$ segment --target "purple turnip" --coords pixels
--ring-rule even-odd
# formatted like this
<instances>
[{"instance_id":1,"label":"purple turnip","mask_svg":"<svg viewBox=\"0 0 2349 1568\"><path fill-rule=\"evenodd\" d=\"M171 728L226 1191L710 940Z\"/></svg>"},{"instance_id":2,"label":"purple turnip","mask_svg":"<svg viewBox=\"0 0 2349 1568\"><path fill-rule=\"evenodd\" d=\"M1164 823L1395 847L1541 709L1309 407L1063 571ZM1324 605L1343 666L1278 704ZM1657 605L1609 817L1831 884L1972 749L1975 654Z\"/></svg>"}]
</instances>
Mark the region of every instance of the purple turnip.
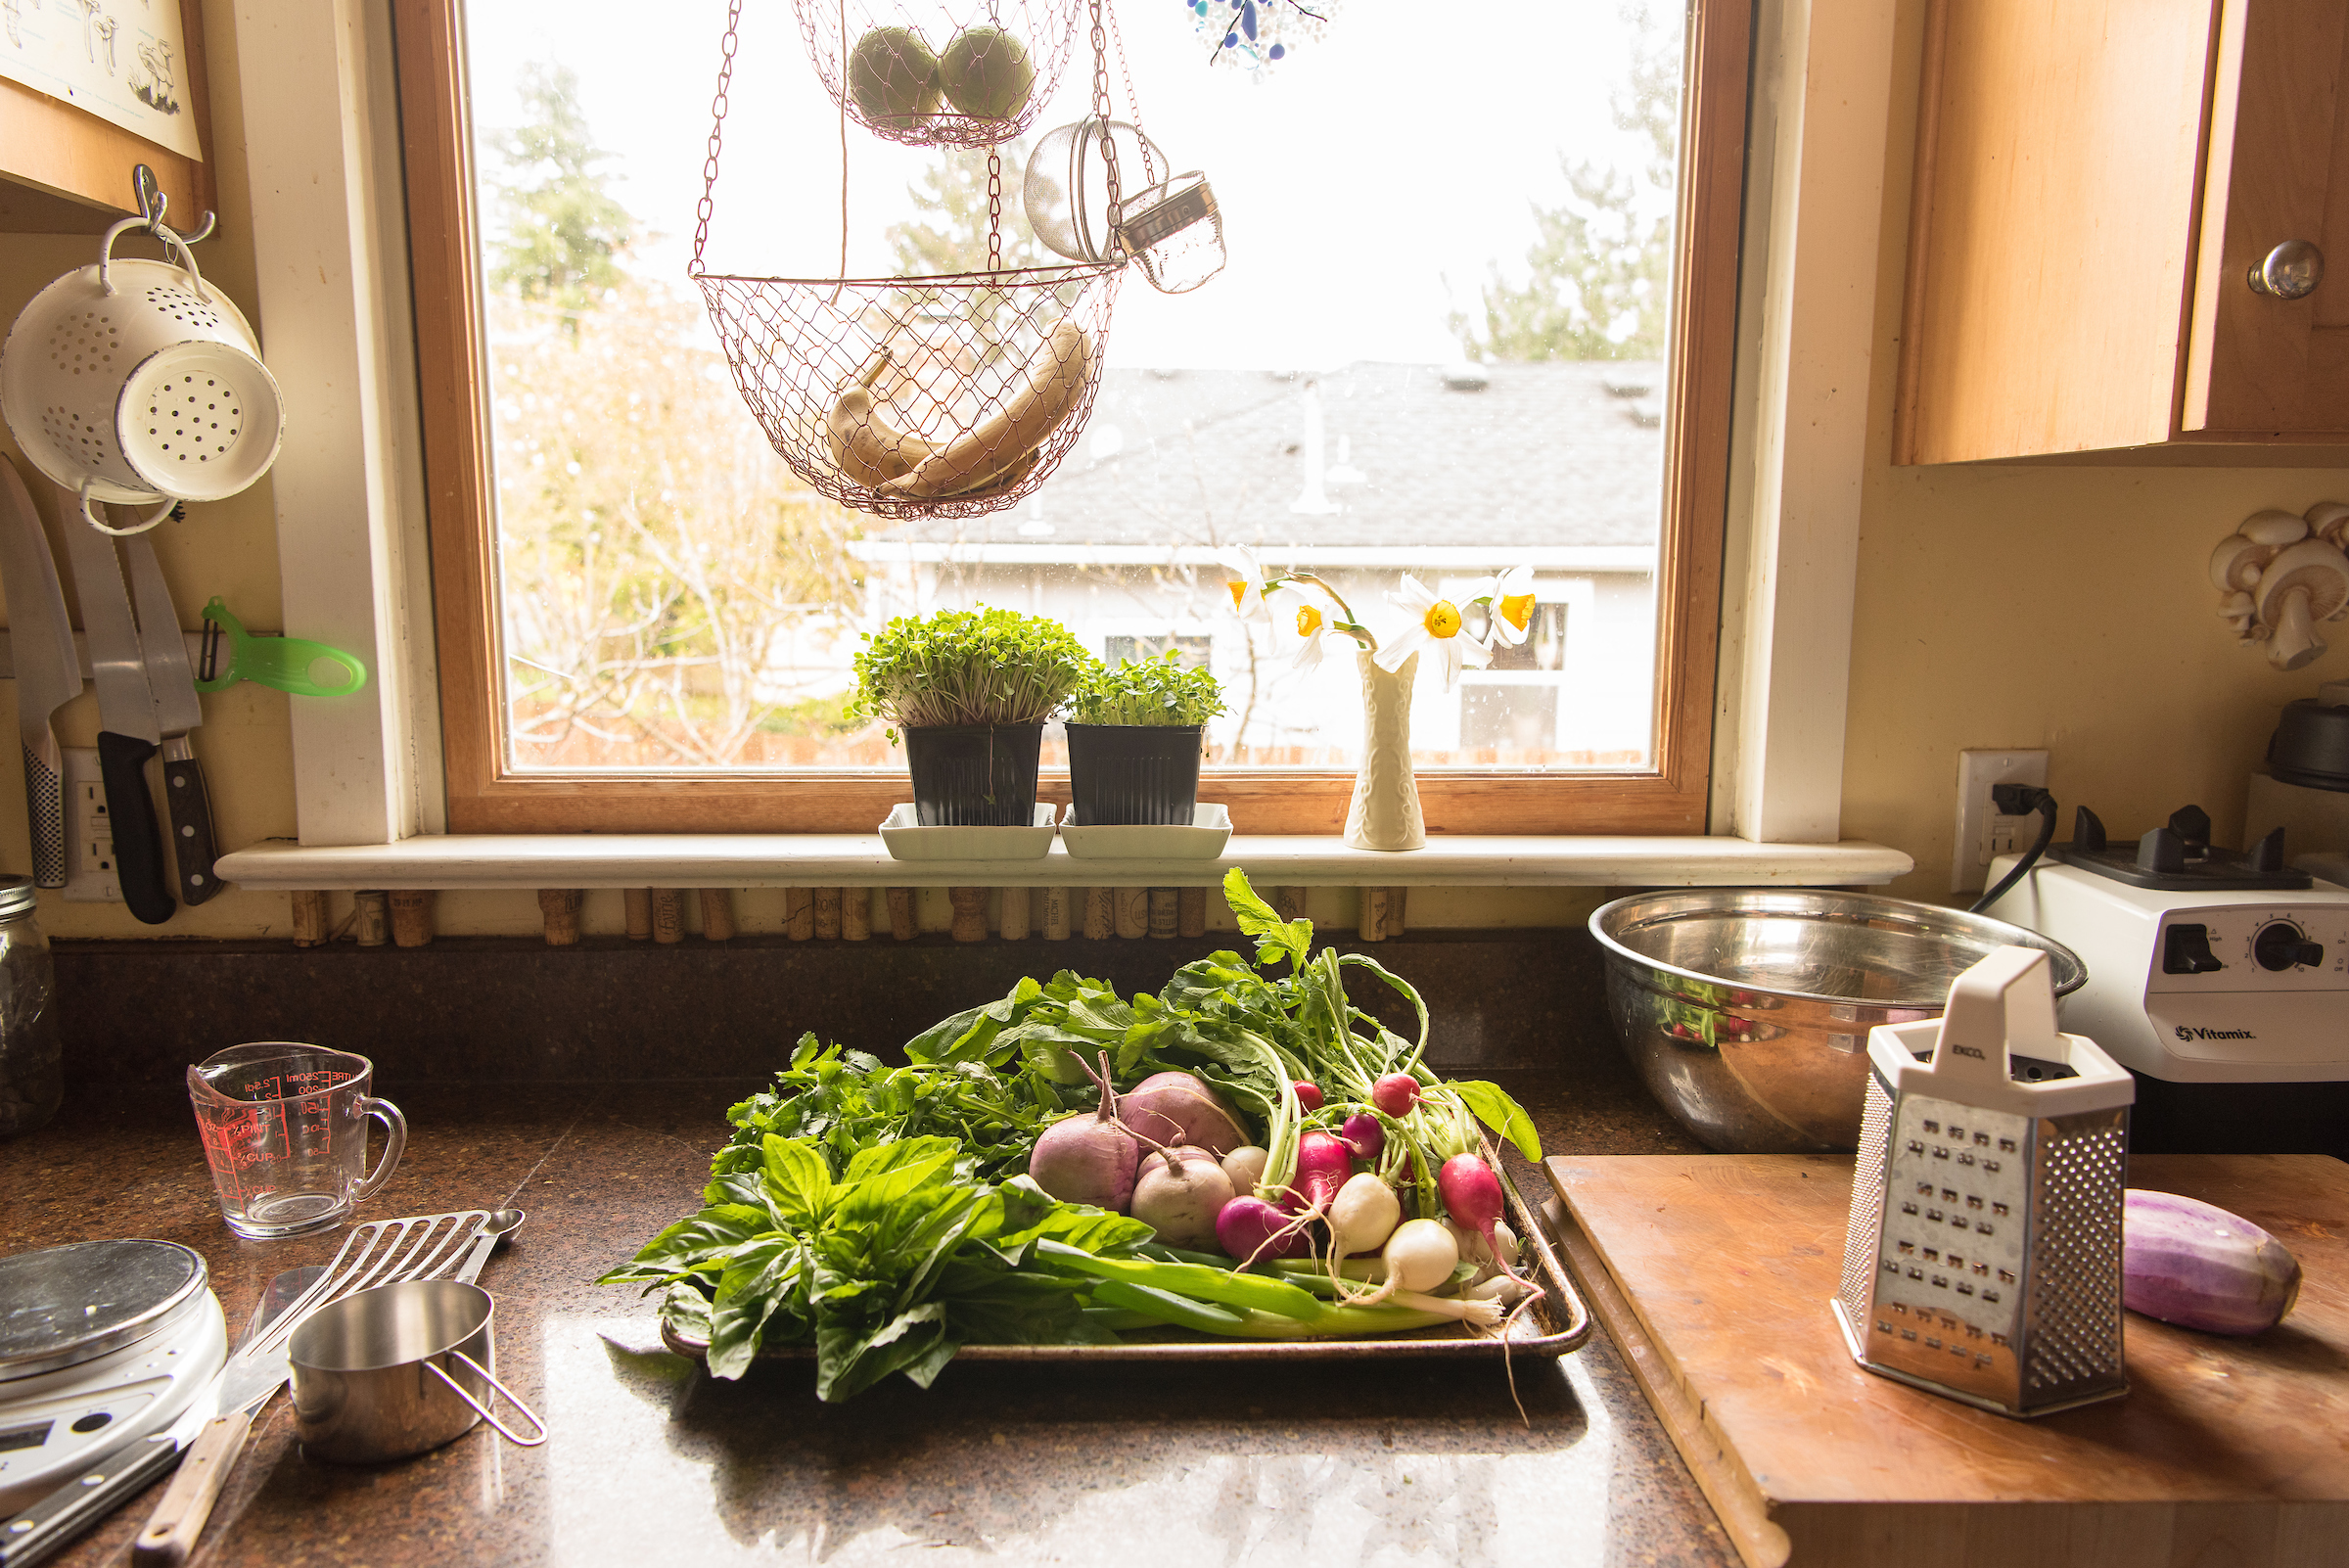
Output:
<instances>
[{"instance_id":1,"label":"purple turnip","mask_svg":"<svg viewBox=\"0 0 2349 1568\"><path fill-rule=\"evenodd\" d=\"M1219 1212L1215 1225L1218 1244L1225 1254L1245 1264L1263 1258L1285 1259L1304 1257L1311 1251L1304 1221L1257 1197L1235 1197Z\"/></svg>"},{"instance_id":2,"label":"purple turnip","mask_svg":"<svg viewBox=\"0 0 2349 1568\"><path fill-rule=\"evenodd\" d=\"M1171 1071L1155 1074L1119 1098L1118 1115L1128 1128L1149 1144L1161 1146L1184 1145L1206 1150L1218 1159L1250 1141L1239 1117L1223 1097L1190 1073Z\"/></svg>"},{"instance_id":3,"label":"purple turnip","mask_svg":"<svg viewBox=\"0 0 2349 1568\"><path fill-rule=\"evenodd\" d=\"M1144 1154L1132 1191L1130 1214L1153 1227L1160 1242L1176 1248L1203 1249L1219 1240L1218 1215L1234 1200L1233 1184L1211 1152L1191 1145Z\"/></svg>"},{"instance_id":4,"label":"purple turnip","mask_svg":"<svg viewBox=\"0 0 2349 1568\"><path fill-rule=\"evenodd\" d=\"M2183 1195L2133 1189L2125 1194L2123 1233L2123 1303L2129 1309L2189 1329L2247 1337L2274 1327L2292 1310L2301 1282L2301 1268L2290 1252L2267 1230L2228 1211Z\"/></svg>"},{"instance_id":5,"label":"purple turnip","mask_svg":"<svg viewBox=\"0 0 2349 1568\"><path fill-rule=\"evenodd\" d=\"M1079 1112L1045 1129L1030 1153L1029 1174L1045 1192L1062 1201L1091 1205L1121 1213L1128 1211L1133 1193L1141 1145L1117 1120L1107 1056L1103 1052L1099 1074L1080 1060L1079 1064L1099 1086L1099 1106L1093 1114Z\"/></svg>"}]
</instances>

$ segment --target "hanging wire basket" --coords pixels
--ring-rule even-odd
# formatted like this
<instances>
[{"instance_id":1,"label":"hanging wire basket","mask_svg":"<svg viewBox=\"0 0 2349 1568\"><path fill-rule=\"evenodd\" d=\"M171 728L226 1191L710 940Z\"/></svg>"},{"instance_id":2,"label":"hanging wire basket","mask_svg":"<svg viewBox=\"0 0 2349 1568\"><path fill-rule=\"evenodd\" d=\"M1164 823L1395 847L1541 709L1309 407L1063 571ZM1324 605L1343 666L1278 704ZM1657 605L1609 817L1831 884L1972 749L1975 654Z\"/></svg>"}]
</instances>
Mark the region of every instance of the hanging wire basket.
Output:
<instances>
[{"instance_id":1,"label":"hanging wire basket","mask_svg":"<svg viewBox=\"0 0 2349 1568\"><path fill-rule=\"evenodd\" d=\"M972 517L1008 508L1040 485L1076 442L1096 397L1121 264L1108 262L943 276L856 280L783 279L703 274L696 278L741 393L781 456L809 484L844 505L889 518Z\"/></svg>"},{"instance_id":2,"label":"hanging wire basket","mask_svg":"<svg viewBox=\"0 0 2349 1568\"><path fill-rule=\"evenodd\" d=\"M964 0L959 4L915 4L898 0L793 0L800 27L819 79L843 112L878 136L911 146L994 147L1023 135L1058 86L1085 0Z\"/></svg>"}]
</instances>

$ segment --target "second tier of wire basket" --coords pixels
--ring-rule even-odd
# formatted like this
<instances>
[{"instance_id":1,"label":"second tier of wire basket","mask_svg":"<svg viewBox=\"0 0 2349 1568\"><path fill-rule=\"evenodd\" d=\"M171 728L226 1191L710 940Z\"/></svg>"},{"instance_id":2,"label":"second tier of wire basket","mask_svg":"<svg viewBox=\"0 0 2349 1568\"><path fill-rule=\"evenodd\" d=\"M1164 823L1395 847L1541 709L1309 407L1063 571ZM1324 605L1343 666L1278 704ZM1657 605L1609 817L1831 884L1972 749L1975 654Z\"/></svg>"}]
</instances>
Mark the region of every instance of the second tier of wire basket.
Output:
<instances>
[{"instance_id":1,"label":"second tier of wire basket","mask_svg":"<svg viewBox=\"0 0 2349 1568\"><path fill-rule=\"evenodd\" d=\"M811 486L848 506L889 518L970 517L1006 509L1039 486L1078 440L1097 392L1120 266L1100 263L928 277L846 280L700 275L697 280L740 391L779 454Z\"/></svg>"}]
</instances>

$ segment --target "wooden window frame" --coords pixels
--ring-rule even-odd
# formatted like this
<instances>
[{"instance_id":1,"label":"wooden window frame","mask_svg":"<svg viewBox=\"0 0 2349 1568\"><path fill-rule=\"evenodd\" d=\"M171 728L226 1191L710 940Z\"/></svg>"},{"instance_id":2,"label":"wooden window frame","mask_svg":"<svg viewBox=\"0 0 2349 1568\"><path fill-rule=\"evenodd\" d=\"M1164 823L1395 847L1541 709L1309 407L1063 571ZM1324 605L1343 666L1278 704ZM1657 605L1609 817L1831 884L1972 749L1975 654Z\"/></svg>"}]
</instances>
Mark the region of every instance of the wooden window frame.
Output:
<instances>
[{"instance_id":1,"label":"wooden window frame","mask_svg":"<svg viewBox=\"0 0 2349 1568\"><path fill-rule=\"evenodd\" d=\"M483 337L459 0L393 0L449 831L459 833L869 832L906 789L896 770L850 770L799 777L768 772L517 772L506 767L499 729L487 391L481 373ZM1692 834L1706 831L1723 576L1752 17L1746 0L1693 0L1688 4L1681 171L1658 577L1653 767L1623 771L1421 770L1417 785L1430 833ZM1353 780L1348 773L1216 768L1212 784L1243 834L1335 834L1341 831ZM1066 777L1046 774L1041 797L1066 801Z\"/></svg>"}]
</instances>

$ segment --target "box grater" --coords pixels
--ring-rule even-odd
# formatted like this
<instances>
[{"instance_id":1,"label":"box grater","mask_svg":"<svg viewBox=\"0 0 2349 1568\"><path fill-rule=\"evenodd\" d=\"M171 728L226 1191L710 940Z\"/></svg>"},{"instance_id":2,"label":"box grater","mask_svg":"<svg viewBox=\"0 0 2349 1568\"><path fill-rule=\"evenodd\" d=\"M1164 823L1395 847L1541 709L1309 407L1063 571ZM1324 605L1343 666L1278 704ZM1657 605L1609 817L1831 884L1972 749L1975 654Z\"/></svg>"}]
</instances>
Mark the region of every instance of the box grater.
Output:
<instances>
[{"instance_id":1,"label":"box grater","mask_svg":"<svg viewBox=\"0 0 2349 1568\"><path fill-rule=\"evenodd\" d=\"M1943 1019L1876 1027L1869 1037L1869 1076L1836 1314L1854 1358L1871 1371L2010 1416L2039 1415L2126 1394L2122 1321L2122 1227L2129 1109L2135 1082L2089 1038L2059 1033L2046 952L2010 945L1997 949L1956 979Z\"/></svg>"}]
</instances>

